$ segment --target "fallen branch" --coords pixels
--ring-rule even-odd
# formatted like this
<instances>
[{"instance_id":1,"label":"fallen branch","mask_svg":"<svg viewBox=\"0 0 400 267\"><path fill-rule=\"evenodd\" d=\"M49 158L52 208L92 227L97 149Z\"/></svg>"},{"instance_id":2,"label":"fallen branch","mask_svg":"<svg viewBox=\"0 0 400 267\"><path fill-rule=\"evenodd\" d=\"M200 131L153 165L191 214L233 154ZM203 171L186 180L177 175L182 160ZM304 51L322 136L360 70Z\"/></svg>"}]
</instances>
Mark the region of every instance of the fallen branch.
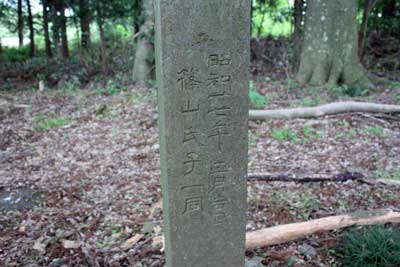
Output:
<instances>
[{"instance_id":1,"label":"fallen branch","mask_svg":"<svg viewBox=\"0 0 400 267\"><path fill-rule=\"evenodd\" d=\"M336 230L353 226L358 226L375 225L391 223L400 223L400 212L397 212L390 209L383 209L385 210L360 211L345 215L332 216L324 218L298 223L286 224L254 231L246 233L246 249L249 250L259 247L263 247L281 244L311 235L323 231L329 231ZM156 249L164 249L164 240L162 236L157 236L153 238L152 246Z\"/></svg>"},{"instance_id":2,"label":"fallen branch","mask_svg":"<svg viewBox=\"0 0 400 267\"><path fill-rule=\"evenodd\" d=\"M248 176L248 180L252 180L272 182L272 181L293 182L299 182L303 183L312 182L343 182L351 180L351 181L364 179L364 175L362 173L354 172L344 172L346 173L334 174L318 174L304 175L300 176L295 174L283 173L250 173Z\"/></svg>"},{"instance_id":3,"label":"fallen branch","mask_svg":"<svg viewBox=\"0 0 400 267\"><path fill-rule=\"evenodd\" d=\"M282 182L310 183L315 182L336 182L357 181L365 184L372 185L381 185L396 186L400 186L400 180L386 179L380 179L366 178L362 173L354 172L343 172L345 173L333 174L330 175L326 174L296 175L297 174L280 173L250 173L247 178L249 180L262 181L269 182L273 182L277 181Z\"/></svg>"},{"instance_id":4,"label":"fallen branch","mask_svg":"<svg viewBox=\"0 0 400 267\"><path fill-rule=\"evenodd\" d=\"M357 102L350 101L348 102L340 102L327 104L315 107L297 108L289 109L267 110L250 110L249 115L251 120L283 119L305 118L309 118L320 117L328 115L334 115L344 113L358 112L373 113L400 113L400 105L374 104L376 103Z\"/></svg>"},{"instance_id":5,"label":"fallen branch","mask_svg":"<svg viewBox=\"0 0 400 267\"><path fill-rule=\"evenodd\" d=\"M400 223L400 212L396 212L392 210L376 210L372 211L357 212L346 215L333 216L304 222L277 226L246 233L246 248L251 249L280 244L295 240L318 232L335 230L352 226L358 226L373 225L391 223Z\"/></svg>"}]
</instances>

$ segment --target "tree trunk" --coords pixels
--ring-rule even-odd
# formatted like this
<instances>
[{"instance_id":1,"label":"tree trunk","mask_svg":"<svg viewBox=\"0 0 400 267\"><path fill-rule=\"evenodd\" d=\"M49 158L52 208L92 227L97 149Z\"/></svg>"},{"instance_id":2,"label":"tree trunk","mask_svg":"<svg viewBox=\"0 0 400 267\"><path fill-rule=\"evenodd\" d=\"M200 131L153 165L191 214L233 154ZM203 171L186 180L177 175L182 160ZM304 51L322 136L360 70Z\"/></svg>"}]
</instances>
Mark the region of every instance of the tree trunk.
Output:
<instances>
[{"instance_id":1,"label":"tree trunk","mask_svg":"<svg viewBox=\"0 0 400 267\"><path fill-rule=\"evenodd\" d=\"M96 22L97 22L100 35L101 47L101 51L102 69L103 73L106 74L108 73L107 62L107 45L104 30L104 23L102 11L101 2L97 3L96 10L97 15L96 18Z\"/></svg>"},{"instance_id":2,"label":"tree trunk","mask_svg":"<svg viewBox=\"0 0 400 267\"><path fill-rule=\"evenodd\" d=\"M35 38L34 32L33 19L31 8L30 0L26 0L26 2L28 13L28 24L30 32L30 57L34 57L35 55L35 42L34 38Z\"/></svg>"},{"instance_id":3,"label":"tree trunk","mask_svg":"<svg viewBox=\"0 0 400 267\"><path fill-rule=\"evenodd\" d=\"M87 0L79 0L79 14L81 30L81 45L83 49L86 49L90 47L91 41L91 37L90 24L91 22L90 11L87 5Z\"/></svg>"},{"instance_id":4,"label":"tree trunk","mask_svg":"<svg viewBox=\"0 0 400 267\"><path fill-rule=\"evenodd\" d=\"M0 63L3 63L3 50L1 41L1 37L0 39Z\"/></svg>"},{"instance_id":5,"label":"tree trunk","mask_svg":"<svg viewBox=\"0 0 400 267\"><path fill-rule=\"evenodd\" d=\"M362 61L364 54L365 40L370 12L371 12L377 2L377 0L365 0L363 14L362 21L359 34L359 52L360 60Z\"/></svg>"},{"instance_id":6,"label":"tree trunk","mask_svg":"<svg viewBox=\"0 0 400 267\"><path fill-rule=\"evenodd\" d=\"M327 85L332 87L341 84L358 87L369 88L373 86L358 58L358 47L357 10L357 0L307 0L307 11L305 25L305 31L299 70L297 76L297 80L302 84L308 84L312 86L318 86Z\"/></svg>"},{"instance_id":7,"label":"tree trunk","mask_svg":"<svg viewBox=\"0 0 400 267\"><path fill-rule=\"evenodd\" d=\"M154 34L154 15L153 0L146 0L143 7L142 12L144 12L145 22L141 25L140 30L140 34L138 40L135 59L134 66L133 75L137 85L146 88L150 87L150 81L153 76L154 54L154 45L152 41Z\"/></svg>"},{"instance_id":8,"label":"tree trunk","mask_svg":"<svg viewBox=\"0 0 400 267\"><path fill-rule=\"evenodd\" d=\"M53 42L55 50L56 55L60 56L61 55L60 50L61 52L60 45L60 20L58 14L57 14L59 9L58 7L57 0L50 0L51 13L52 25L52 34Z\"/></svg>"},{"instance_id":9,"label":"tree trunk","mask_svg":"<svg viewBox=\"0 0 400 267\"><path fill-rule=\"evenodd\" d=\"M64 1L60 1L60 8L59 10L60 14L60 18L61 38L61 54L63 59L68 59L69 57L68 39L67 34L67 19L65 15L65 5Z\"/></svg>"},{"instance_id":10,"label":"tree trunk","mask_svg":"<svg viewBox=\"0 0 400 267\"><path fill-rule=\"evenodd\" d=\"M19 47L21 48L23 46L24 32L23 14L22 7L22 0L18 0L18 11L17 9L18 17L18 21L17 25L18 29Z\"/></svg>"},{"instance_id":11,"label":"tree trunk","mask_svg":"<svg viewBox=\"0 0 400 267\"><path fill-rule=\"evenodd\" d=\"M50 40L49 29L48 6L48 0L44 0L42 1L43 9L43 28L45 40L45 46L46 54L48 58L52 58L51 42Z\"/></svg>"},{"instance_id":12,"label":"tree trunk","mask_svg":"<svg viewBox=\"0 0 400 267\"><path fill-rule=\"evenodd\" d=\"M300 60L301 42L302 28L304 0L295 0L294 19L294 32L293 36L295 47L295 69L298 69L299 62Z\"/></svg>"}]
</instances>

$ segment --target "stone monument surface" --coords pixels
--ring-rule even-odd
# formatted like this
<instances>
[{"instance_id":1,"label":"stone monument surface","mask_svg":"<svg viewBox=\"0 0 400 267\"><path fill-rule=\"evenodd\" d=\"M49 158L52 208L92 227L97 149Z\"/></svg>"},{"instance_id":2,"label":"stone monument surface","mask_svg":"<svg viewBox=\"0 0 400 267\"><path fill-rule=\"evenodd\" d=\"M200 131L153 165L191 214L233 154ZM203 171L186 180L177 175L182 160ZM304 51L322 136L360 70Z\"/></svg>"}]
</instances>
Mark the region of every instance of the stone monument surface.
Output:
<instances>
[{"instance_id":1,"label":"stone monument surface","mask_svg":"<svg viewBox=\"0 0 400 267\"><path fill-rule=\"evenodd\" d=\"M248 102L250 26L250 1L236 0L156 0L156 53L159 112L160 140L165 244L167 267L243 267L245 263L246 191L247 162Z\"/></svg>"}]
</instances>

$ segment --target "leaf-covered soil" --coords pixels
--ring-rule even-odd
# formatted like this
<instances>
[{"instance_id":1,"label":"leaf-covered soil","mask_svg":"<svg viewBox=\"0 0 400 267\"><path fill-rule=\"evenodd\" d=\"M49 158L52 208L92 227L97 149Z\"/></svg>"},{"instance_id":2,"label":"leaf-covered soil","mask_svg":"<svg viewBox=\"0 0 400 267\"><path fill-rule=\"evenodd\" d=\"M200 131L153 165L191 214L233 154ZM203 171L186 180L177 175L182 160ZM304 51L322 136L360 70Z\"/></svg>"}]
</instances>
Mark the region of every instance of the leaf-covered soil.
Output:
<instances>
[{"instance_id":1,"label":"leaf-covered soil","mask_svg":"<svg viewBox=\"0 0 400 267\"><path fill-rule=\"evenodd\" d=\"M16 108L0 119L0 266L164 266L164 254L152 245L152 239L162 234L162 213L157 204L161 198L157 117L154 96L136 88L114 95L105 95L93 90L79 90L68 92L21 92L6 95L16 103L28 105L28 108ZM400 179L400 123L398 117L358 114L346 114L310 120L251 122L249 128L249 173L295 173L301 175L334 175L356 171L369 178ZM251 180L248 184L248 231L275 225L301 221L360 210L383 208L400 209L400 187L364 184L356 181L315 183L273 182ZM266 266L336 266L337 259L332 251L340 239L341 232L327 232L317 234L295 242L248 252L247 258L262 262ZM267 108L310 105L337 100L341 97L326 93L323 89L316 89L307 94L303 90L290 89L282 83L265 80L256 84L259 91L269 96ZM396 103L400 94L399 89L383 89L366 99L381 103Z\"/></svg>"}]
</instances>

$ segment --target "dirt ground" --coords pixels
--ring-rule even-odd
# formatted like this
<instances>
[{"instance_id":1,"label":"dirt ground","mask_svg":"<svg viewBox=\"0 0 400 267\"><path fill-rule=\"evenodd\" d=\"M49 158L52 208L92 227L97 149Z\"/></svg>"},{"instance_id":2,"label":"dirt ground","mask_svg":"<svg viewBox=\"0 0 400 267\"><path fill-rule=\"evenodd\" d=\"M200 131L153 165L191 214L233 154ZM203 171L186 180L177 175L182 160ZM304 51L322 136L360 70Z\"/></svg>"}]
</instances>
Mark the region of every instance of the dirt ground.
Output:
<instances>
[{"instance_id":1,"label":"dirt ground","mask_svg":"<svg viewBox=\"0 0 400 267\"><path fill-rule=\"evenodd\" d=\"M16 103L28 106L16 109L0 119L0 266L164 266L164 254L151 245L153 237L162 235L162 211L154 205L161 199L156 101L152 94L134 88L111 96L92 90L29 92L6 94ZM363 114L339 115L309 120L249 122L249 173L295 174L299 176L326 175L334 177L354 173L370 178L400 179L400 117ZM366 184L356 180L300 183L251 179L248 183L248 231L275 225L301 221L360 210L383 208L400 209L400 187ZM340 238L341 231L320 233L295 242L246 252L248 259L262 262L266 266L338 266L333 251ZM267 108L312 105L345 99L317 88L306 93L299 89L288 89L285 83L264 79L256 83L257 90L268 95ZM375 102L400 104L400 88L382 89L362 99ZM138 234L145 235L137 242L125 248L123 243Z\"/></svg>"}]
</instances>

